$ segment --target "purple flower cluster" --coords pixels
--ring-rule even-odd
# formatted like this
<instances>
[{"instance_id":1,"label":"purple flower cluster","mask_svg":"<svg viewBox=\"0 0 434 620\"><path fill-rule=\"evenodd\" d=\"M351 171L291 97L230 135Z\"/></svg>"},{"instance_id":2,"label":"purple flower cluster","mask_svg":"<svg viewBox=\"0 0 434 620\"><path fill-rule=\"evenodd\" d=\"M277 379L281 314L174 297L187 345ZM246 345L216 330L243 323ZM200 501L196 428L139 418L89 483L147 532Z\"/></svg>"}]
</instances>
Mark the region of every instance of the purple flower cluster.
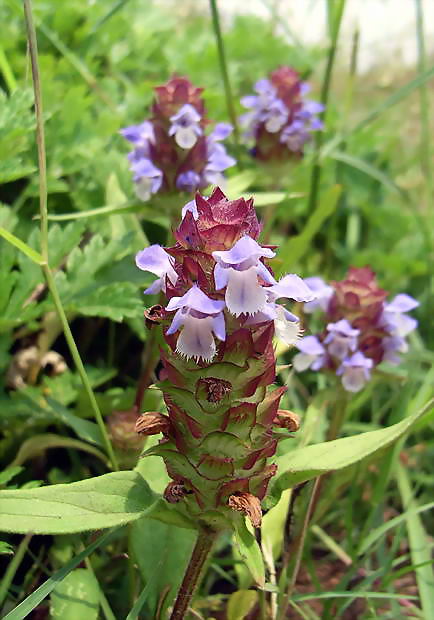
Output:
<instances>
[{"instance_id":1,"label":"purple flower cluster","mask_svg":"<svg viewBox=\"0 0 434 620\"><path fill-rule=\"evenodd\" d=\"M255 139L254 155L262 160L281 159L296 155L301 156L305 145L311 138L311 132L322 129L323 124L318 115L324 110L324 106L318 102L307 99L306 95L310 89L309 84L301 81L299 75L292 69L288 67L282 67L270 74L270 79L261 79L255 85L256 95L249 95L241 98L241 104L250 110L240 118L240 122L246 129L246 137Z\"/></svg>"},{"instance_id":2,"label":"purple flower cluster","mask_svg":"<svg viewBox=\"0 0 434 620\"><path fill-rule=\"evenodd\" d=\"M204 292L196 281L184 294L171 296L165 312L176 312L165 335L169 336L180 331L175 350L184 357L210 362L216 354L215 338L222 342L226 339L225 313L241 321L245 327L274 322L276 335L289 345L296 342L300 334L299 319L276 301L282 297L300 302L308 302L314 299L315 295L300 277L291 273L277 281L262 260L274 258L275 254L271 249L262 246L251 236L244 234L227 250L218 250L210 252L213 262L211 292L217 299L212 298ZM158 244L144 249L136 255L136 263L139 268L157 275L158 279L144 293L149 294L163 290L167 295L169 287L175 293L178 288L185 290L182 275L178 275L174 268L175 259ZM194 222L200 218L196 200L205 200L199 196L184 207L181 228L191 216Z\"/></svg>"},{"instance_id":3,"label":"purple flower cluster","mask_svg":"<svg viewBox=\"0 0 434 620\"><path fill-rule=\"evenodd\" d=\"M317 335L310 335L298 340L295 344L299 351L292 360L296 371L328 369L335 372L341 379L343 387L350 392L359 392L370 379L372 370L383 361L396 365L400 363L400 355L408 350L406 336L417 327L417 321L406 313L418 307L418 302L407 294L399 294L390 303L385 300L386 292L376 286L375 275L369 268L357 269L352 267L346 280L328 285L319 277L308 278L304 281L314 293L316 297L304 304L304 312L308 315L316 311L322 312L320 318L325 324L325 329Z\"/></svg>"},{"instance_id":4,"label":"purple flower cluster","mask_svg":"<svg viewBox=\"0 0 434 620\"><path fill-rule=\"evenodd\" d=\"M128 156L138 197L145 201L158 192L175 192L182 191L190 193L213 184L222 184L224 180L223 172L236 163L235 159L228 155L222 142L232 133L232 126L227 123L218 123L209 135L205 135L205 128L208 123L201 95L201 89L196 89L186 78L174 78L165 85L156 88L156 99L153 105L153 117L140 124L127 127L120 132L134 147Z\"/></svg>"}]
</instances>

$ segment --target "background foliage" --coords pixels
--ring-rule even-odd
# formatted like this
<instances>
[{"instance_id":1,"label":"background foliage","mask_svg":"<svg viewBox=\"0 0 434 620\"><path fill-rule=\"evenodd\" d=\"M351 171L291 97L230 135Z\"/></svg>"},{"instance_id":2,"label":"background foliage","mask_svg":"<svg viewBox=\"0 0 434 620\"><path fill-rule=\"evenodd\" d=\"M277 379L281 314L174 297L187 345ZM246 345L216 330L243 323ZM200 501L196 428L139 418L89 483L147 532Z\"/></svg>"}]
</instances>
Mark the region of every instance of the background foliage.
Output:
<instances>
[{"instance_id":1,"label":"background foliage","mask_svg":"<svg viewBox=\"0 0 434 620\"><path fill-rule=\"evenodd\" d=\"M171 226L159 200L142 205L135 197L119 128L146 118L153 88L177 72L202 86L210 117L221 122L228 119L218 55L209 15L205 12L173 10L143 0L63 3L47 0L34 3L42 80L47 149L50 267L99 408L109 426L122 468L135 466L140 447L130 428L113 413L132 409L142 369L148 368L149 336L142 324L142 290L151 281L134 267L133 255L149 243L164 242ZM393 424L419 409L431 395L434 376L432 345L433 186L429 115L430 70L426 61L421 79L417 71L397 72L387 89L379 85L376 73L358 76L356 39L352 62L337 53L320 156L322 171L315 215L310 210L309 194L315 154L312 147L277 187L246 151L231 145L241 164L230 172L229 195L254 194L259 209L267 216L266 231L272 243L281 244L282 269L339 280L350 265L372 265L382 286L394 294L404 291L420 300L418 333L412 337L410 352L399 369L388 368L350 403L344 436ZM292 617L402 617L402 597L415 617L433 617L432 543L425 532L433 533L432 501L432 414L417 426L404 450L402 443L370 461L348 468L328 479L306 541L303 572L291 605ZM0 244L0 366L2 374L0 401L0 486L9 489L33 489L45 483L73 482L109 472L104 441L72 359L40 267L3 239ZM94 540L88 535L33 536L4 535L0 549L9 568L0 590L6 613L63 566L67 576L37 612L63 618L97 618L99 605L106 617L125 618L135 601L146 617L162 617L180 580L194 537L192 532L172 524L143 518L100 539L99 550L83 565L76 555ZM0 23L5 24L0 43L0 225L39 252L40 247L37 164L33 95L21 2L6 0L0 5ZM281 63L292 65L312 83L316 98L325 87L325 66L331 55L328 47L308 47L276 33L276 20L270 12L270 20L238 16L227 28L224 41L237 112L241 112L239 97L251 91L254 82ZM241 609L257 614L264 595L249 589L253 581L239 557L240 547L228 537L221 541L204 581L196 609L203 617L240 618ZM303 445L323 441L334 400L320 376L295 377L287 366L292 354L282 350L280 381L290 386L283 405L301 414L304 422L296 440ZM269 576L282 559L287 499L266 516L261 538ZM164 489L166 476L157 458L152 457L138 466L154 493ZM43 368L38 361L51 350L60 354L67 365L59 375L53 358ZM148 389L141 410L159 410L158 391ZM302 600L309 592L322 593L325 601L310 605ZM331 32L341 3L328 2ZM294 504L295 520L302 520L304 490ZM417 503L423 512L407 511Z\"/></svg>"}]
</instances>

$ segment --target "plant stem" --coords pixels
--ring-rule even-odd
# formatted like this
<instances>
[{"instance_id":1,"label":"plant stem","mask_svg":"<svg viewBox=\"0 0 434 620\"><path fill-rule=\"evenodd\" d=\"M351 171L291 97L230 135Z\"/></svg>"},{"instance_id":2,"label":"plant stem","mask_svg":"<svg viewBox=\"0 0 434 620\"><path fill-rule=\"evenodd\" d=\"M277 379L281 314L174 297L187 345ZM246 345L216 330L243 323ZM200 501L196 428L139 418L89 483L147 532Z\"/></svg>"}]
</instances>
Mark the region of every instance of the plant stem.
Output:
<instances>
[{"instance_id":1,"label":"plant stem","mask_svg":"<svg viewBox=\"0 0 434 620\"><path fill-rule=\"evenodd\" d=\"M337 7L333 12L331 8L334 3L329 2L329 8L330 36L331 40L321 92L320 101L326 107L320 116L325 125L328 112L327 106L328 102L331 83L331 79L337 48L337 42L345 4L345 0L338 0ZM313 162L310 184L310 191L308 201L308 213L311 213L316 207L321 174L320 153L323 142L323 131L317 131L315 135Z\"/></svg>"},{"instance_id":2,"label":"plant stem","mask_svg":"<svg viewBox=\"0 0 434 620\"><path fill-rule=\"evenodd\" d=\"M229 117L233 126L234 136L234 141L238 151L239 149L239 134L238 123L234 105L233 95L227 68L227 64L223 40L221 32L217 0L210 0L210 5L212 16L212 22L217 44L219 58L220 70L222 75L225 91L226 103Z\"/></svg>"},{"instance_id":3,"label":"plant stem","mask_svg":"<svg viewBox=\"0 0 434 620\"><path fill-rule=\"evenodd\" d=\"M46 156L41 87L38 59L37 41L31 5L31 0L24 0L24 10L31 62L35 102L36 126L36 135L38 154L41 233L41 253L43 260L42 269L62 326L69 349L88 397L108 455L114 470L119 469L112 445L88 377L82 361L68 322L49 263L48 246L48 224L47 191Z\"/></svg>"},{"instance_id":4,"label":"plant stem","mask_svg":"<svg viewBox=\"0 0 434 620\"><path fill-rule=\"evenodd\" d=\"M22 539L18 547L5 572L0 584L0 609L7 594L10 586L25 554L33 534L26 534Z\"/></svg>"},{"instance_id":5,"label":"plant stem","mask_svg":"<svg viewBox=\"0 0 434 620\"><path fill-rule=\"evenodd\" d=\"M419 86L420 102L421 130L420 141L421 165L426 181L427 192L428 196L427 205L430 205L434 199L434 186L433 173L430 154L431 150L430 145L430 116L429 112L430 108L429 93L425 82ZM420 74L423 74L426 69L426 55L424 29L423 7L421 0L415 0L416 16L416 29L418 53L418 69Z\"/></svg>"},{"instance_id":6,"label":"plant stem","mask_svg":"<svg viewBox=\"0 0 434 620\"><path fill-rule=\"evenodd\" d=\"M278 620L283 620L286 616L286 611L289 604L291 595L296 583L301 564L305 540L309 524L314 508L314 503L317 489L319 484L320 478L316 478L312 490L308 505L305 513L301 530L293 550L295 554L295 558L291 578L282 603L279 608Z\"/></svg>"},{"instance_id":7,"label":"plant stem","mask_svg":"<svg viewBox=\"0 0 434 620\"><path fill-rule=\"evenodd\" d=\"M36 129L36 136L38 155L39 177L39 195L41 226L41 253L46 264L49 265L48 252L48 219L47 200L46 159L44 127L41 86L38 59L38 51L36 34L31 5L31 0L24 0L24 8L27 32L31 62L35 103Z\"/></svg>"},{"instance_id":8,"label":"plant stem","mask_svg":"<svg viewBox=\"0 0 434 620\"><path fill-rule=\"evenodd\" d=\"M100 430L103 443L114 470L118 471L119 467L105 424L85 369L79 352L72 333L51 271L48 266L43 266L44 274L58 314L63 328L65 338L72 357L88 397L97 424Z\"/></svg>"},{"instance_id":9,"label":"plant stem","mask_svg":"<svg viewBox=\"0 0 434 620\"><path fill-rule=\"evenodd\" d=\"M181 620L184 618L195 590L199 582L204 565L215 541L217 537L218 533L209 529L200 529L191 557L182 582L178 592L176 600L169 620Z\"/></svg>"}]
</instances>

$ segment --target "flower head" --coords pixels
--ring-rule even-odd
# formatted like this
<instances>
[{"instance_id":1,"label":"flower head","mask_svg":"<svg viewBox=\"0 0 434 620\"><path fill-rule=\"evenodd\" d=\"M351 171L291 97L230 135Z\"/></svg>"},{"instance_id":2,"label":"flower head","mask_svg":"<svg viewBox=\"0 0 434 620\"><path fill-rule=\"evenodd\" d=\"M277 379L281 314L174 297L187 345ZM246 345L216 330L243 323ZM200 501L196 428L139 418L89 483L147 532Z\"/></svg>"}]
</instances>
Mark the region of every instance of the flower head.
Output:
<instances>
[{"instance_id":1,"label":"flower head","mask_svg":"<svg viewBox=\"0 0 434 620\"><path fill-rule=\"evenodd\" d=\"M241 104L250 110L239 119L246 131L246 137L254 140L254 153L257 158L263 160L283 160L302 155L306 143L310 141L312 132L323 129L322 121L317 117L324 111L324 106L305 97L309 89L308 84L302 82L296 71L288 67L282 67L271 73L270 79L261 79L255 85L256 95L249 95L241 98Z\"/></svg>"},{"instance_id":2,"label":"flower head","mask_svg":"<svg viewBox=\"0 0 434 620\"><path fill-rule=\"evenodd\" d=\"M316 341L304 338L295 343L301 352L294 357L294 366L296 370L301 371L309 367L314 370L323 367L341 377L342 384L347 391L356 392L362 389L370 378L372 370L383 361L395 364L400 363L400 354L408 351L408 345L404 337L416 328L418 322L406 313L419 306L417 301L408 295L399 293L390 303L386 301L386 292L378 286L374 272L369 267L359 268L351 267L345 280L334 282L329 285L319 278L308 278L304 281L316 294L316 299L306 302L303 309L308 315L317 311L323 323L323 331L315 336L309 336ZM309 358L305 355L314 355L313 350L306 350L306 341L308 347L316 347L316 358ZM316 363L317 359L321 360L318 367Z\"/></svg>"},{"instance_id":3,"label":"flower head","mask_svg":"<svg viewBox=\"0 0 434 620\"><path fill-rule=\"evenodd\" d=\"M124 128L119 133L135 147L128 155L138 197L143 200L148 200L151 195L161 192L185 192L192 193L211 184L224 182L224 171L236 163L235 159L228 155L222 141L226 139L232 130L231 124L225 123L217 124L209 136L205 135L205 127L209 124L201 95L202 89L194 87L187 78L174 77L164 85L155 88L155 97L152 107L152 117L139 124Z\"/></svg>"},{"instance_id":4,"label":"flower head","mask_svg":"<svg viewBox=\"0 0 434 620\"><path fill-rule=\"evenodd\" d=\"M163 433L163 440L145 453L163 456L171 481L163 494L167 501L181 506L192 517L215 522L216 512L228 519L239 519L238 511L249 517L255 528L261 523L261 502L270 479L276 473L276 466L267 460L275 454L279 438L298 428L297 419L289 412L278 409L285 387L271 388L277 372L273 340L274 334L280 335L290 345L299 337L299 320L290 310L276 302L284 299L310 301L315 295L297 275L289 274L276 281L268 264L275 256L274 250L258 242L260 229L251 200L230 200L217 188L207 200L199 194L182 209L182 221L176 232L177 244L167 249L154 245L137 254L136 263L141 268L158 276L151 288L153 293L158 290L168 299L165 307L158 305L145 312L148 327L162 330L161 369L159 386L162 390L167 413L149 412L140 418L137 429L142 434ZM228 132L227 128L219 126L216 138ZM167 118L174 117L173 108Z\"/></svg>"}]
</instances>

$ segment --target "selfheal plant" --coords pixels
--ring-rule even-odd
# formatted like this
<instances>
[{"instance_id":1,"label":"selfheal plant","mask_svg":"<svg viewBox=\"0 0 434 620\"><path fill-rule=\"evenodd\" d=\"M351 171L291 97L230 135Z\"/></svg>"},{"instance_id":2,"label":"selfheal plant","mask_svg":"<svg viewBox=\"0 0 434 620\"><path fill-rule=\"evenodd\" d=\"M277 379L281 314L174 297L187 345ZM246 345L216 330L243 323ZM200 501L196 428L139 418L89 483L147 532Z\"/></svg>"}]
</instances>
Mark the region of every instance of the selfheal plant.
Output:
<instances>
[{"instance_id":1,"label":"selfheal plant","mask_svg":"<svg viewBox=\"0 0 434 620\"><path fill-rule=\"evenodd\" d=\"M194 192L211 184L221 184L224 180L223 172L237 162L228 155L222 141L228 137L232 131L232 126L227 123L218 123L212 131L207 133L206 129L210 122L207 117L202 95L203 88L194 87L187 78L174 77L164 85L155 88L155 98L151 109L152 115L149 120L122 129L120 134L134 146L128 157L138 197L147 201L151 195L161 192Z\"/></svg>"},{"instance_id":2,"label":"selfheal plant","mask_svg":"<svg viewBox=\"0 0 434 620\"><path fill-rule=\"evenodd\" d=\"M275 301L283 298L307 302L314 299L314 294L298 275L289 274L277 282L267 262L275 256L275 251L258 243L260 228L251 199L228 200L219 188L207 199L197 194L195 200L184 206L182 221L175 233L176 244L168 249L153 245L138 253L136 261L139 268L158 275L157 283L144 293L163 291L168 303L146 313L149 324L162 331L165 345L161 352L163 370L160 385L168 413L145 413L139 418L137 429L143 436L163 432L163 439L144 454L162 456L171 480L164 494L168 502L175 503L191 517L215 524L216 519L233 520L239 512L247 515L256 528L261 523L261 504L269 481L276 471L276 466L267 460L275 454L279 437L276 428L294 430L294 417L279 411L279 403L285 387L272 388L276 376L273 337L277 330L288 344L295 344L299 333L299 319Z\"/></svg>"},{"instance_id":3,"label":"selfheal plant","mask_svg":"<svg viewBox=\"0 0 434 620\"><path fill-rule=\"evenodd\" d=\"M269 79L261 79L255 85L256 95L249 95L241 98L241 104L250 110L240 118L240 124L246 128L245 137L254 141L252 153L256 158L263 161L285 160L302 157L305 144L311 140L311 132L321 130L323 126L322 122L318 116L324 109L323 105L318 102L305 98L310 89L309 84L301 80L299 74L293 69L289 67L281 67L271 73Z\"/></svg>"},{"instance_id":4,"label":"selfheal plant","mask_svg":"<svg viewBox=\"0 0 434 620\"><path fill-rule=\"evenodd\" d=\"M293 358L294 367L297 371L322 369L331 371L341 378L342 384L346 391L358 393L371 378L371 372L383 361L393 364L400 364L400 353L404 353L409 349L405 337L417 327L417 321L406 313L418 307L418 302L407 294L399 294L390 302L386 301L387 293L378 286L374 272L369 267L357 268L351 267L345 280L332 282L329 286L320 277L306 278L307 285L316 293L316 298L304 304L304 311L307 316L319 310L319 317L324 327L320 333L302 338L295 344L300 352Z\"/></svg>"}]
</instances>

